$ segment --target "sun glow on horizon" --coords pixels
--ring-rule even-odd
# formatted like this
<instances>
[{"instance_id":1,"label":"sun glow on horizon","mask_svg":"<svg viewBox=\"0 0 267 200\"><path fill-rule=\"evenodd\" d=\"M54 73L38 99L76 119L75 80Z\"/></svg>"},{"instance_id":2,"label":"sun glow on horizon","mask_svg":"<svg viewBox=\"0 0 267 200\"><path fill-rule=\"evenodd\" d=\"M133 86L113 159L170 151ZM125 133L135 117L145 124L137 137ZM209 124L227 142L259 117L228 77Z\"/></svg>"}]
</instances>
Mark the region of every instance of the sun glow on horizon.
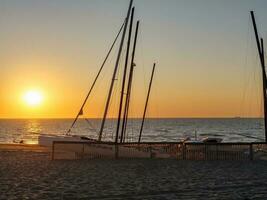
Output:
<instances>
[{"instance_id":1,"label":"sun glow on horizon","mask_svg":"<svg viewBox=\"0 0 267 200\"><path fill-rule=\"evenodd\" d=\"M26 104L30 106L38 106L42 103L43 99L43 96L41 92L36 90L31 90L27 91L23 96L23 99Z\"/></svg>"}]
</instances>

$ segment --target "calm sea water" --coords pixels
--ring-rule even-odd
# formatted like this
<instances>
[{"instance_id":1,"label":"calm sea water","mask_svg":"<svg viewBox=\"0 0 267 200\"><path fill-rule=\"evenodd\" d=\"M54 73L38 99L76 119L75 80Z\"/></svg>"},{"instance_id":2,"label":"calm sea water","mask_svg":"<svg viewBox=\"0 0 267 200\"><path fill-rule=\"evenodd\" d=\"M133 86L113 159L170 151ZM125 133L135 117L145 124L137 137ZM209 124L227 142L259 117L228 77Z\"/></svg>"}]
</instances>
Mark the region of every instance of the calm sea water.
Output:
<instances>
[{"instance_id":1,"label":"calm sea water","mask_svg":"<svg viewBox=\"0 0 267 200\"><path fill-rule=\"evenodd\" d=\"M224 142L243 142L262 141L264 137L263 119L256 119L235 118L231 119L147 119L144 126L142 141L178 141L186 137L195 137L195 132L197 133L197 137L201 138L209 136L212 137L222 137ZM19 141L22 139L27 143L37 143L37 138L40 133L47 134L65 134L71 124L72 120L70 119L30 119L8 120L0 120L0 143L11 143ZM73 129L71 133L75 135L76 134L97 138L101 120L97 119L91 119L87 121L84 119L80 119ZM140 128L141 119L130 119L127 128L127 141L137 141ZM103 136L103 139L109 141L115 138L116 120L112 119L107 120L107 121Z\"/></svg>"}]
</instances>

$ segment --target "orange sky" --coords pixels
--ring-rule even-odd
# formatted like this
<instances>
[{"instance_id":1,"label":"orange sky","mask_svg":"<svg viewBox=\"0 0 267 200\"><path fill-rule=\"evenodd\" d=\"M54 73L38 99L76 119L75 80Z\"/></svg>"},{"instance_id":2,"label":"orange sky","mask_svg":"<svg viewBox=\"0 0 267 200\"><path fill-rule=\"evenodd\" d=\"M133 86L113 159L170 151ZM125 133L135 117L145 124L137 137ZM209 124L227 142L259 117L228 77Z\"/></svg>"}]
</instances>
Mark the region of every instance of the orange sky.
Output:
<instances>
[{"instance_id":1,"label":"orange sky","mask_svg":"<svg viewBox=\"0 0 267 200\"><path fill-rule=\"evenodd\" d=\"M266 2L261 0L249 1L218 1L202 0L200 4L193 1L183 1L169 0L167 5L161 1L135 0L136 14L135 19L141 19L140 34L137 45L133 92L130 110L130 117L141 117L145 101L145 97L153 62L157 62L155 77L148 109L148 117L233 117L237 116L252 117L262 117L262 110L260 69L253 32L249 16L249 9L255 9L260 31L267 34L267 27L263 22L267 20L266 7ZM22 1L0 1L0 24L1 28L0 41L0 62L1 70L0 77L1 81L0 90L0 118L67 118L75 116L111 43L117 32L125 15L128 2L122 0L102 1L77 1L73 2L59 1L38 1L28 0ZM108 62L84 111L86 117L102 117L105 101L113 69L118 45ZM43 102L38 106L32 107L23 101L23 95L30 90L37 90L43 93ZM118 108L118 98L122 69L119 69L119 78L115 86L109 117L116 117Z\"/></svg>"}]
</instances>

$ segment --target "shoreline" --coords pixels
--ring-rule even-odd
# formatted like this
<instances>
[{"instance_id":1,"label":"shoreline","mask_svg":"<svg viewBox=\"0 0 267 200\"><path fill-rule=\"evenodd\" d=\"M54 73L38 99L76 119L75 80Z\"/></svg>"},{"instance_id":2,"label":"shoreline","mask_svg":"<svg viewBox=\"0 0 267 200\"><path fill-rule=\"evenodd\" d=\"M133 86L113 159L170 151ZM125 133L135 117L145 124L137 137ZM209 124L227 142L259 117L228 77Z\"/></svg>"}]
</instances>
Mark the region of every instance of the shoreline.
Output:
<instances>
[{"instance_id":1,"label":"shoreline","mask_svg":"<svg viewBox=\"0 0 267 200\"><path fill-rule=\"evenodd\" d=\"M51 152L51 147L47 147L41 146L37 144L18 144L4 143L0 143L0 152L3 151L22 151L39 152L47 152L47 153Z\"/></svg>"}]
</instances>

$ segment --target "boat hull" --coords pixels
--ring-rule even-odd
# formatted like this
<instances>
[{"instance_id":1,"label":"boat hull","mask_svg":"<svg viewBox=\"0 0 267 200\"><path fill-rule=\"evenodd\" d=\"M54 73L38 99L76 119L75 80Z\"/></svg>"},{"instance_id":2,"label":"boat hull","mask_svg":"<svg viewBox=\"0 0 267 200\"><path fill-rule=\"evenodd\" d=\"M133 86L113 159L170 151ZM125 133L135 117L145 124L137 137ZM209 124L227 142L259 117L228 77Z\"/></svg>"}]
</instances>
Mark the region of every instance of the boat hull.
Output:
<instances>
[{"instance_id":1,"label":"boat hull","mask_svg":"<svg viewBox=\"0 0 267 200\"><path fill-rule=\"evenodd\" d=\"M61 135L53 135L45 134L41 134L40 136L39 134L38 140L38 144L41 146L52 146L54 140L55 141L71 141L75 142L84 141L89 141L85 139L83 139L79 136L75 136Z\"/></svg>"}]
</instances>

